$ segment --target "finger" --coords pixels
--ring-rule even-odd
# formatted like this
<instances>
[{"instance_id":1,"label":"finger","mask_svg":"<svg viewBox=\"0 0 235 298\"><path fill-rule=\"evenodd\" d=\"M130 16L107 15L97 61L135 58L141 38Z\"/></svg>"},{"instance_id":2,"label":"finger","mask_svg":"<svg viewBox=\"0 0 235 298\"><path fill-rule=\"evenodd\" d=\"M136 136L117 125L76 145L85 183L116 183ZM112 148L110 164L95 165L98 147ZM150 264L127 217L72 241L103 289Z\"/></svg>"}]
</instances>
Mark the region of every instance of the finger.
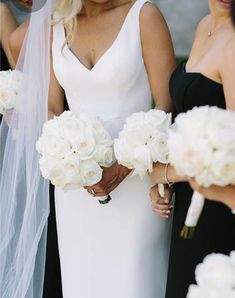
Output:
<instances>
[{"instance_id":1,"label":"finger","mask_svg":"<svg viewBox=\"0 0 235 298\"><path fill-rule=\"evenodd\" d=\"M153 211L159 215L160 216L164 218L169 218L169 217L171 213L171 211L161 211L160 209L160 211L157 209L153 208Z\"/></svg>"},{"instance_id":2,"label":"finger","mask_svg":"<svg viewBox=\"0 0 235 298\"><path fill-rule=\"evenodd\" d=\"M152 206L152 209L156 212L162 215L169 215L171 212L170 208L169 210L161 210L157 208L154 206Z\"/></svg>"},{"instance_id":3,"label":"finger","mask_svg":"<svg viewBox=\"0 0 235 298\"><path fill-rule=\"evenodd\" d=\"M161 211L165 211L173 209L171 207L171 205L165 205L153 204L153 206L157 209Z\"/></svg>"}]
</instances>

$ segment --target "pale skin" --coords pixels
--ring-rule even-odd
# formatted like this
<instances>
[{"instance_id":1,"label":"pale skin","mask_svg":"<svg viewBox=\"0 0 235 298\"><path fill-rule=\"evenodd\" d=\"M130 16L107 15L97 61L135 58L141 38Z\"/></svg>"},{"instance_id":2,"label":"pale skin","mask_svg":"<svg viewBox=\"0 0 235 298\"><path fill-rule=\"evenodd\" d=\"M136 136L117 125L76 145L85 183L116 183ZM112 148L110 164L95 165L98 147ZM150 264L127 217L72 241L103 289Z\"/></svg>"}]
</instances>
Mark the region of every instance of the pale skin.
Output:
<instances>
[{"instance_id":1,"label":"pale skin","mask_svg":"<svg viewBox=\"0 0 235 298\"><path fill-rule=\"evenodd\" d=\"M234 82L235 74L235 34L230 15L230 6L223 3L219 0L209 0L210 15L206 16L200 23L197 29L192 49L186 67L186 72L198 72L215 81L224 85L223 86L226 100L226 108L235 111L235 86ZM223 202L231 208L234 208L234 201L231 205L231 197L235 202L235 188L230 186L221 188L213 186L207 189L200 188L193 182L193 186L201 191L206 197ZM171 203L166 203L163 198L161 198L155 186L150 191L150 196L153 203L153 210L158 213L163 217L168 217L172 208ZM154 165L154 171L150 174L153 181L157 184L162 183L166 183L165 178L165 165L158 163ZM189 181L187 177L178 176L173 166L169 165L167 172L168 181L173 182L171 183ZM210 30L212 34L209 38L207 34Z\"/></svg>"},{"instance_id":2,"label":"pale skin","mask_svg":"<svg viewBox=\"0 0 235 298\"><path fill-rule=\"evenodd\" d=\"M77 56L80 61L86 68L91 69L111 45L119 32L122 25L129 10L134 3L133 1L116 1L98 0L94 1L86 0L83 3L83 9L78 18L78 29L70 49ZM144 61L146 68L154 101L157 108L168 112L172 111L172 107L170 95L168 89L169 79L175 67L175 58L171 38L166 24L158 8L154 5L150 3L146 3L141 10L140 17L140 22L142 49ZM114 163L110 168L104 168L102 180L98 184L86 188L88 192L94 190L97 196L105 196L114 190L131 171L118 163ZM51 65L51 75L49 93L49 118L62 113L64 109L64 92L62 88L59 84L53 72L53 65ZM28 24L24 23L12 37L12 46L14 58L17 58L23 37L27 29Z\"/></svg>"}]
</instances>

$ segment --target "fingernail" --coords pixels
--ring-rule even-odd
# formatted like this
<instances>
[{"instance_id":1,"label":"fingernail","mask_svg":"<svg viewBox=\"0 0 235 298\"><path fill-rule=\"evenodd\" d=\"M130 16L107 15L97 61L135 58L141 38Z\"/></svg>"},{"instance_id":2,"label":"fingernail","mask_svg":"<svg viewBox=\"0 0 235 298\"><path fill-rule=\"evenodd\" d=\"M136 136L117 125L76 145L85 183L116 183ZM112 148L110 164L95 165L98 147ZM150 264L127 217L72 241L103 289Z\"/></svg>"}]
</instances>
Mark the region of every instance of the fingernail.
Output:
<instances>
[{"instance_id":1,"label":"fingernail","mask_svg":"<svg viewBox=\"0 0 235 298\"><path fill-rule=\"evenodd\" d=\"M165 201L164 199L165 203L169 203L169 199L165 199Z\"/></svg>"},{"instance_id":2,"label":"fingernail","mask_svg":"<svg viewBox=\"0 0 235 298\"><path fill-rule=\"evenodd\" d=\"M171 209L175 206L172 205L170 205L170 209Z\"/></svg>"},{"instance_id":3,"label":"fingernail","mask_svg":"<svg viewBox=\"0 0 235 298\"><path fill-rule=\"evenodd\" d=\"M169 211L166 211L166 214L170 214L171 211L167 210Z\"/></svg>"}]
</instances>

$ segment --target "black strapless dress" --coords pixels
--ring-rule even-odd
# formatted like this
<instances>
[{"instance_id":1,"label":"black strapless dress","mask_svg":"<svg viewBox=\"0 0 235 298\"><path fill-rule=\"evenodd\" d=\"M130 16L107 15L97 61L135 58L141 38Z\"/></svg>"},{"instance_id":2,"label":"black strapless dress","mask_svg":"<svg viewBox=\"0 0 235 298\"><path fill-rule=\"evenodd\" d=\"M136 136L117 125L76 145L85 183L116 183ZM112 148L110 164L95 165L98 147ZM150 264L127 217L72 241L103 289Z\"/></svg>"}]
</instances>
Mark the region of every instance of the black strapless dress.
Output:
<instances>
[{"instance_id":1,"label":"black strapless dress","mask_svg":"<svg viewBox=\"0 0 235 298\"><path fill-rule=\"evenodd\" d=\"M206 202L195 232L194 238L189 240L185 240L180 237L180 232L184 224L184 222L191 199L193 191L188 183L175 183L175 189L176 193L173 224L171 248L170 255L166 296L166 298L185 298L190 284L195 282L194 273L196 265L202 262L203 258L208 254L213 252L226 254L235 249L235 218L230 209L221 203L206 200ZM222 85L210 79L199 73L187 73L185 70L185 62L182 62L177 68L171 77L170 86L170 90L177 115L191 109L196 106L202 106L206 105L213 106L217 106L221 108L226 108L225 99Z\"/></svg>"}]
</instances>

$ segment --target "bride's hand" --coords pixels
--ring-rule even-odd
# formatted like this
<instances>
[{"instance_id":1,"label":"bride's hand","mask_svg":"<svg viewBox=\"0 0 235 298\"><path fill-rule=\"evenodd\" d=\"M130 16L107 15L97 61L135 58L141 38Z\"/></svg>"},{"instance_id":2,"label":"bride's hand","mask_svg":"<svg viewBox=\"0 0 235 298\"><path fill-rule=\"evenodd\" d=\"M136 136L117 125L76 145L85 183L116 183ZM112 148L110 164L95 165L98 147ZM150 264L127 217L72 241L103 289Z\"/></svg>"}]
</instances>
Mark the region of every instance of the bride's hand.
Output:
<instances>
[{"instance_id":1,"label":"bride's hand","mask_svg":"<svg viewBox=\"0 0 235 298\"><path fill-rule=\"evenodd\" d=\"M86 190L90 193L95 193L95 196L105 196L112 192L128 175L128 174L132 171L127 168L121 165L119 165L116 161L111 167L103 169L103 173L101 181L94 185L89 187L85 187Z\"/></svg>"}]
</instances>

